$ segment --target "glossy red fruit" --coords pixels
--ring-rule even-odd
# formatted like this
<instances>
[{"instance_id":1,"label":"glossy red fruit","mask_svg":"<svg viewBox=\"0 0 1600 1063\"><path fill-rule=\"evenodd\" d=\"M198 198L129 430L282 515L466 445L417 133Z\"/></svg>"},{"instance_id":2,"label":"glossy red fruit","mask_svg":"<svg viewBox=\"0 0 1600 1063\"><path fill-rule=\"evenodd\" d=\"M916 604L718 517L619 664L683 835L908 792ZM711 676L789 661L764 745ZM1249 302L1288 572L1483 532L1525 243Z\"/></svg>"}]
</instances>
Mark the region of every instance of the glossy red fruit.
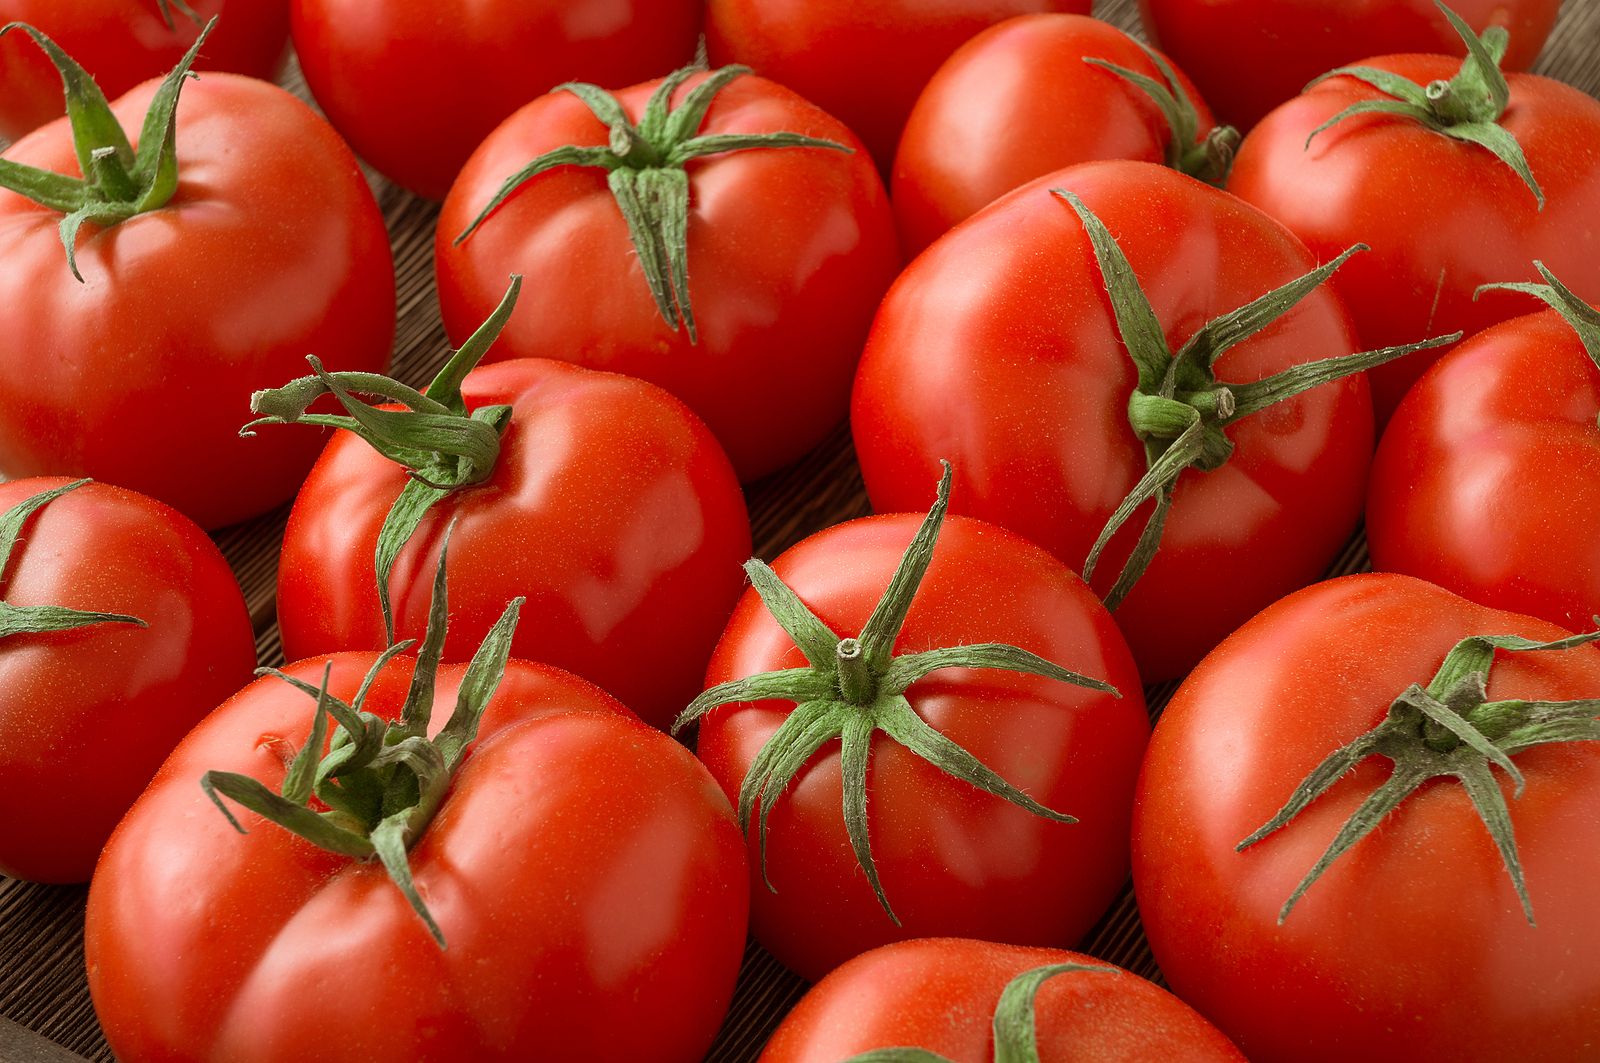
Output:
<instances>
[{"instance_id":1,"label":"glossy red fruit","mask_svg":"<svg viewBox=\"0 0 1600 1063\"><path fill-rule=\"evenodd\" d=\"M249 681L255 662L254 632L239 587L217 547L190 520L150 498L108 485L89 482L40 504L38 498L70 484L63 478L37 478L0 484L0 514L33 499L39 507L0 540L0 686L9 693L0 702L0 874L37 881L64 883L86 881L110 832L184 734L219 702ZM39 619L15 611L54 607L138 619L43 630Z\"/></svg>"}]
</instances>

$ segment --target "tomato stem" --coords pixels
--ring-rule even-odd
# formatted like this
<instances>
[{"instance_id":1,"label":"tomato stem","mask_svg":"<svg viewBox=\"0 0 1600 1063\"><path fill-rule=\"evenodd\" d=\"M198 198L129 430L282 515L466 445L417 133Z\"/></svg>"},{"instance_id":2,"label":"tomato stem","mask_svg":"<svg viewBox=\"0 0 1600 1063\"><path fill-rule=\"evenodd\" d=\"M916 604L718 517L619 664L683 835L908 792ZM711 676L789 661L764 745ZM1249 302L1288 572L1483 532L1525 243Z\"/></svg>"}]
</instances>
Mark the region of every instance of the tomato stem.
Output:
<instances>
[{"instance_id":1,"label":"tomato stem","mask_svg":"<svg viewBox=\"0 0 1600 1063\"><path fill-rule=\"evenodd\" d=\"M128 624L146 628L148 623L140 618L119 614L81 611L54 606L14 606L0 599L0 640L17 635L67 631L100 624ZM5 575L22 532L33 515L57 499L91 482L86 478L36 494L0 514L0 588L5 586Z\"/></svg>"}]
</instances>

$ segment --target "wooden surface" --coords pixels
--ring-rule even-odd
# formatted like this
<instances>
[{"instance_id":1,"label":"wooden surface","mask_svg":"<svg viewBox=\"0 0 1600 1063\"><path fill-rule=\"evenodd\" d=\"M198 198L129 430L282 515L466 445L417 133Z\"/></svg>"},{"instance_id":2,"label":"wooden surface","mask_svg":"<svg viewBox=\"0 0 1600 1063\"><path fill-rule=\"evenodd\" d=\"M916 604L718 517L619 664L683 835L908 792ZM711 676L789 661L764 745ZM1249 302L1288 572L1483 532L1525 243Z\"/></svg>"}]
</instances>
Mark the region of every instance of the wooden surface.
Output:
<instances>
[{"instance_id":1,"label":"wooden surface","mask_svg":"<svg viewBox=\"0 0 1600 1063\"><path fill-rule=\"evenodd\" d=\"M83 970L82 923L86 888L47 887L0 878L0 1061L20 1063L113 1059L93 1014ZM757 553L769 560L808 533L870 512L844 427L799 464L752 487L749 493ZM394 244L399 291L399 327L395 346L397 376L413 384L425 383L447 353L434 290L431 249L436 208L378 180L376 186ZM707 1060L730 1063L753 1060L780 1019L805 990L805 984L752 944L748 949L730 1015ZM282 537L284 512L221 533L217 538L241 580L255 625L263 665L282 661L273 607L277 547ZM1567 0L1560 23L1536 69L1600 96L1600 0ZM1159 975L1140 929L1131 891L1126 891L1078 948L1158 981ZM1126 29L1137 30L1134 0L1101 2L1096 14ZM1330 574L1357 572L1367 565L1365 541L1358 535ZM1148 691L1152 712L1157 714L1172 690L1171 684Z\"/></svg>"}]
</instances>

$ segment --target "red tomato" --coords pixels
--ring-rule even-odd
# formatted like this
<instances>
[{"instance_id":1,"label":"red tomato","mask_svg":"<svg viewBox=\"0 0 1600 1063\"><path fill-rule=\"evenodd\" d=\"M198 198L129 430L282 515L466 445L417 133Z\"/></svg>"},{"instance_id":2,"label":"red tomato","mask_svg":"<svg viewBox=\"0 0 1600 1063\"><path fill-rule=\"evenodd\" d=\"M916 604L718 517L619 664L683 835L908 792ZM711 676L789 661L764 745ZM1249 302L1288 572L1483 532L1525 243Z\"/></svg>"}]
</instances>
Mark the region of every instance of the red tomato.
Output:
<instances>
[{"instance_id":1,"label":"red tomato","mask_svg":"<svg viewBox=\"0 0 1600 1063\"><path fill-rule=\"evenodd\" d=\"M1026 972L1049 965L1073 965L1090 969L1065 971L1049 978L1039 989L1033 1009L1038 1059L1053 1063L1166 1063L1177 1058L1189 1063L1244 1063L1244 1059L1226 1038L1179 999L1143 979L1091 957L1058 950L1028 948L957 939L925 939L889 945L853 959L824 978L786 1017L761 1055L761 1063L834 1063L874 1049L917 1047L958 1063L990 1063L995 1057L994 1012L1007 985Z\"/></svg>"},{"instance_id":2,"label":"red tomato","mask_svg":"<svg viewBox=\"0 0 1600 1063\"><path fill-rule=\"evenodd\" d=\"M43 30L89 71L108 98L115 99L144 81L161 76L178 64L206 21L220 15L217 29L210 37L196 66L201 70L227 71L272 79L283 57L288 33L287 0L188 0L193 19L171 0L0 0L0 25L19 21ZM12 32L0 41L0 139L16 139L64 113L61 77L49 60L22 33ZM170 8L170 23L163 15L163 6Z\"/></svg>"},{"instance_id":3,"label":"red tomato","mask_svg":"<svg viewBox=\"0 0 1600 1063\"><path fill-rule=\"evenodd\" d=\"M1367 56L1411 52L1464 55L1463 45L1432 0L1139 0L1143 21L1154 39L1191 73L1220 115L1247 130L1279 104L1298 95L1308 83L1329 70ZM1506 68L1525 71L1532 64L1556 22L1560 0L1449 0L1450 6L1480 33L1491 26L1506 26L1512 35Z\"/></svg>"},{"instance_id":4,"label":"red tomato","mask_svg":"<svg viewBox=\"0 0 1600 1063\"><path fill-rule=\"evenodd\" d=\"M513 653L568 669L596 682L657 726L665 726L691 698L741 584L738 566L752 551L744 500L728 462L707 430L681 403L649 384L546 360L518 360L473 370L462 389L469 409L505 403L513 408L493 473L486 482L451 495L432 509L399 555L390 579L397 638L420 638L426 625L439 541L452 520L458 520L452 552L452 629L445 659L466 660L515 594L530 600ZM307 478L290 516L279 571L278 606L285 651L291 659L347 648L377 649L387 644L374 575L374 557L379 531L410 473L349 432L339 432ZM278 427L262 433L298 434Z\"/></svg>"},{"instance_id":5,"label":"red tomato","mask_svg":"<svg viewBox=\"0 0 1600 1063\"><path fill-rule=\"evenodd\" d=\"M866 156L818 147L750 148L687 161L689 208L686 257L696 333L663 316L604 170L563 166L525 182L464 241L457 242L507 181L536 158L569 144L597 149L611 139L606 125L574 94L560 92L538 99L503 124L469 161L440 214L436 254L441 305L447 332L459 344L499 303L509 272L527 275L525 294L499 344L500 356L558 358L649 380L673 392L701 416L724 445L744 481L775 470L807 453L846 413L851 378L873 315L900 262L890 207L881 182ZM860 148L844 126L777 84L744 75L717 92L698 130L704 137L792 132ZM627 88L615 97L636 123L658 82ZM708 76L695 74L677 90L677 111Z\"/></svg>"},{"instance_id":6,"label":"red tomato","mask_svg":"<svg viewBox=\"0 0 1600 1063\"><path fill-rule=\"evenodd\" d=\"M1050 188L1073 190L1116 236L1174 352L1205 325L1304 273L1316 262L1283 227L1235 198L1161 166L1106 161L1062 170L1014 192L946 235L911 265L886 298L862 360L851 421L867 488L877 510L904 510L918 504L942 457L956 466L955 509L1002 525L1044 546L1067 564L1080 568L1113 511L1147 471L1147 448L1129 424L1129 398L1140 383L1112 315L1106 287L1083 223ZM1320 577L1359 522L1373 444L1372 414L1366 384L1354 376L1289 400L1230 427L1232 458L1213 472L1184 471L1155 560L1115 614L1149 682L1180 676L1224 636L1266 604ZM1311 359L1346 355L1356 348L1347 317L1334 294L1319 289L1271 328L1226 351L1215 365L1222 381L1245 385ZM1092 584L1106 594L1140 534L1141 515L1114 537Z\"/></svg>"},{"instance_id":7,"label":"red tomato","mask_svg":"<svg viewBox=\"0 0 1600 1063\"><path fill-rule=\"evenodd\" d=\"M1426 782L1311 885L1279 925L1284 903L1360 804L1401 772L1376 756L1330 778L1331 787L1282 830L1240 853L1234 848L1272 817L1325 757L1382 722L1410 684L1428 684L1452 647L1468 636L1513 634L1553 641L1566 633L1544 621L1480 607L1412 577L1371 573L1319 584L1277 603L1230 637L1186 681L1161 717L1141 776L1134 825L1134 879L1149 941L1174 991L1232 1036L1254 1063L1341 1061L1568 1061L1589 1057L1600 1040L1600 958L1587 944L1600 938L1600 911L1592 902L1600 851L1589 839L1600 819L1600 748L1591 742L1541 746L1514 755L1527 786L1521 796L1476 757L1488 794L1508 801L1536 927L1525 918L1512 878L1464 786L1449 777ZM1495 653L1486 690L1493 699L1591 699L1600 694L1600 650L1585 646L1560 652ZM1423 747L1419 725L1404 748ZM1581 702L1575 713L1592 717L1595 702Z\"/></svg>"},{"instance_id":8,"label":"red tomato","mask_svg":"<svg viewBox=\"0 0 1600 1063\"><path fill-rule=\"evenodd\" d=\"M1386 431L1375 462L1366 525L1375 568L1419 576L1480 603L1540 617L1572 629L1584 629L1600 608L1600 374L1592 355L1571 326L1554 311L1510 320L1467 341L1440 362L1411 390Z\"/></svg>"},{"instance_id":9,"label":"red tomato","mask_svg":"<svg viewBox=\"0 0 1600 1063\"><path fill-rule=\"evenodd\" d=\"M1090 0L881 0L708 0L706 30L712 64L742 63L802 94L849 125L863 139L882 168L889 169L904 123L925 83L960 45L989 26L1013 16L1041 12L1090 13Z\"/></svg>"},{"instance_id":10,"label":"red tomato","mask_svg":"<svg viewBox=\"0 0 1600 1063\"><path fill-rule=\"evenodd\" d=\"M700 4L692 0L411 0L290 0L294 43L308 84L321 107L359 155L390 179L427 198L441 199L472 152L508 115L557 84L574 79L623 86L663 74L693 59L700 26Z\"/></svg>"},{"instance_id":11,"label":"red tomato","mask_svg":"<svg viewBox=\"0 0 1600 1063\"><path fill-rule=\"evenodd\" d=\"M871 853L899 926L881 908L847 833L841 807L844 779L840 745L830 744L808 758L785 792L769 791L770 823L765 854L771 889L763 885L758 828L750 830L753 933L779 960L811 981L866 949L906 938L954 934L1022 944L1069 944L1091 927L1126 879L1127 802L1148 732L1138 672L1111 618L1080 580L1042 550L999 528L951 517L893 646L898 653L1003 642L1115 687L1121 697L1036 676L986 669L936 671L905 691L912 713L1047 809L1077 817L1077 823L1054 822L951 776L880 731L871 736L864 782ZM816 534L777 558L773 570L831 632L859 635L896 572L921 518L899 514L858 519ZM737 796L761 749L797 707L770 699L715 710L701 722L697 753L731 798ZM804 663L806 659L752 589L741 600L709 665L710 686Z\"/></svg>"},{"instance_id":12,"label":"red tomato","mask_svg":"<svg viewBox=\"0 0 1600 1063\"><path fill-rule=\"evenodd\" d=\"M743 951L747 902L740 839L727 803L691 755L588 684L551 668L512 661L435 818L409 850L413 878L447 944L441 949L381 865L327 852L253 814L240 813L248 834L237 834L201 789L201 775L220 768L254 777L276 790L286 777L285 757L309 740L314 700L275 677L263 677L218 709L180 745L108 844L90 893L85 943L91 992L108 1040L120 1059L213 1060L246 1063L329 1058L420 1061L562 1059L693 1061L702 1057L723 1018ZM302 662L288 673L315 685L332 664L331 694L348 700L377 655L352 653ZM382 670L364 706L386 720L399 717L415 661L401 657ZM436 706L454 701L465 669L446 665L434 688ZM436 708L430 734L444 723Z\"/></svg>"},{"instance_id":13,"label":"red tomato","mask_svg":"<svg viewBox=\"0 0 1600 1063\"><path fill-rule=\"evenodd\" d=\"M47 882L86 882L107 837L175 744L206 713L249 680L255 663L254 633L238 584L211 540L182 515L144 496L106 485L85 484L42 504L24 524L14 546L0 534L0 596L6 608L56 607L135 618L145 626L117 621L65 629L0 634L0 687L9 692L0 702L0 874ZM68 483L59 477L0 483L0 514ZM48 815L40 815L41 795L48 795Z\"/></svg>"},{"instance_id":14,"label":"red tomato","mask_svg":"<svg viewBox=\"0 0 1600 1063\"><path fill-rule=\"evenodd\" d=\"M392 258L382 218L354 158L329 126L289 93L261 81L210 73L186 87L176 110L178 185L166 206L104 228L86 222L75 241L81 282L70 271L59 228L63 215L0 188L0 410L0 473L12 477L52 474L86 475L140 490L212 529L259 514L291 496L322 443L311 433L282 433L269 439L243 440L237 435L251 393L295 375L308 351L338 351L343 368L377 370L387 365L394 328L395 293ZM22 139L7 152L6 160L76 177L79 171L68 121L61 119ZM127 94L111 109L124 128L137 132L159 86L151 82Z\"/></svg>"},{"instance_id":15,"label":"red tomato","mask_svg":"<svg viewBox=\"0 0 1600 1063\"><path fill-rule=\"evenodd\" d=\"M1288 225L1317 255L1325 257L1360 239L1374 247L1333 280L1365 346L1377 347L1414 339L1423 332L1476 331L1525 312L1518 297L1494 292L1475 302L1472 295L1481 284L1535 277L1530 262L1540 258L1586 298L1600 299L1600 229L1592 221L1600 211L1600 102L1561 82L1531 75L1510 75L1510 105L1498 125L1515 137L1545 197L1543 208L1520 176L1488 150L1438 133L1408 118L1372 113L1348 118L1306 142L1315 129L1354 103L1389 98L1361 81L1343 75L1322 83L1272 113L1243 143L1229 186L1232 192ZM1434 358L1422 356L1378 369L1373 375L1374 403L1382 423ZM1457 73L1458 61L1437 56L1392 56L1362 63L1423 86Z\"/></svg>"},{"instance_id":16,"label":"red tomato","mask_svg":"<svg viewBox=\"0 0 1600 1063\"><path fill-rule=\"evenodd\" d=\"M963 45L930 80L912 110L895 159L892 196L902 241L909 252L917 253L950 228L1009 191L1037 177L1076 163L1116 158L1174 165L1193 175L1220 185L1237 143L1237 133L1217 130L1215 150L1204 149L1216 123L1187 76L1175 71L1194 128L1178 131L1146 92L1112 71L1084 62L1087 57L1108 62L1168 85L1163 72L1138 43L1108 23L1076 15L1041 14L1010 19L985 31Z\"/></svg>"}]
</instances>

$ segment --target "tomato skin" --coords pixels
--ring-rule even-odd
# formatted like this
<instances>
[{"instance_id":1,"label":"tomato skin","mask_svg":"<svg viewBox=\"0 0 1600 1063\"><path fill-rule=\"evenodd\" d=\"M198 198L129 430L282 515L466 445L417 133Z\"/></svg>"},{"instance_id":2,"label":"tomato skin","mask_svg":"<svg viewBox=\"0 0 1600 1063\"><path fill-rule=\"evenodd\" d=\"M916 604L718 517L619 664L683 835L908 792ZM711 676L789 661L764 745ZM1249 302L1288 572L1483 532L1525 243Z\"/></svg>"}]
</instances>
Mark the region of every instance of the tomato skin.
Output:
<instances>
[{"instance_id":1,"label":"tomato skin","mask_svg":"<svg viewBox=\"0 0 1600 1063\"><path fill-rule=\"evenodd\" d=\"M1426 684L1456 641L1474 634L1518 634L1540 640L1560 638L1561 630L1546 622L1477 606L1410 576L1370 574L1329 581L1288 597L1242 628L1196 669L1164 711L1145 761L1134 818L1134 881L1149 942L1174 991L1232 1036L1254 1063L1348 1060L1552 1061L1588 1058L1600 1037L1600 965L1582 944L1600 935L1600 915L1591 901L1596 862L1586 838L1600 819L1600 752L1582 743L1540 747L1515 756L1528 784L1520 800L1497 769L1509 805L1539 927L1529 927L1499 853L1465 794L1453 779L1427 783L1374 832L1334 863L1278 927L1279 909L1361 800L1389 775L1385 760L1370 757L1279 833L1240 854L1233 847L1269 819L1324 756L1381 722L1391 702L1413 682ZM1600 692L1600 650L1587 646L1565 652L1498 654L1488 687L1490 698L1585 698Z\"/></svg>"},{"instance_id":2,"label":"tomato skin","mask_svg":"<svg viewBox=\"0 0 1600 1063\"><path fill-rule=\"evenodd\" d=\"M0 702L0 874L43 882L66 883L87 881L107 837L178 740L210 709L249 680L256 661L252 626L241 592L225 560L201 530L170 508L130 491L98 483L85 485L48 503L30 517L0 579L0 598L14 606L48 605L138 617L149 625L105 624L63 632L13 635L0 642L0 683L9 693ZM0 483L0 513L68 481L61 477ZM49 794L49 815L40 815L40 794Z\"/></svg>"},{"instance_id":3,"label":"tomato skin","mask_svg":"<svg viewBox=\"0 0 1600 1063\"><path fill-rule=\"evenodd\" d=\"M386 368L394 329L395 293L391 251L381 215L353 157L330 127L299 101L273 85L228 74L207 74L185 87L177 112L180 187L169 205L102 231L85 224L76 247L84 284L70 273L57 229L62 216L0 189L0 335L7 337L0 363L0 469L5 476L86 475L148 493L210 529L259 514L291 496L324 441L311 430L240 439L251 393L306 374L305 355L316 352L350 370ZM27 136L7 151L6 159L76 176L78 171L65 118ZM112 107L125 128L137 133L157 83L147 83Z\"/></svg>"},{"instance_id":4,"label":"tomato skin","mask_svg":"<svg viewBox=\"0 0 1600 1063\"><path fill-rule=\"evenodd\" d=\"M436 504L397 559L391 578L396 638L421 638L425 632L440 541L452 519L459 519L450 548L450 628L444 659L468 660L514 596L529 597L512 653L546 661L595 681L656 726L666 726L695 694L706 661L743 582L740 566L752 550L744 499L727 461L705 427L672 397L647 384L547 360L521 360L476 369L462 389L469 409L506 403L515 407L492 478ZM286 655L293 659L343 648L374 649L386 645L372 560L382 522L407 481L407 472L349 433L339 432L314 467L290 515L279 573L279 615Z\"/></svg>"},{"instance_id":5,"label":"tomato skin","mask_svg":"<svg viewBox=\"0 0 1600 1063\"><path fill-rule=\"evenodd\" d=\"M564 145L605 145L608 131L576 96L564 92L537 99L500 127L468 162L441 213L436 248L440 300L447 331L456 344L465 340L499 303L509 272L527 276L521 300L498 344L499 357L558 358L651 381L678 395L705 420L728 451L742 480L749 481L786 465L813 448L845 415L853 372L875 310L901 264L892 213L881 181L849 129L779 85L745 75L717 95L701 128L706 134L790 131L854 146L856 154L809 148L751 149L688 162L691 190L688 254L691 299L700 332L698 345L666 322L652 298L625 222L601 170L562 167L528 181L461 246L454 244L509 177L539 155ZM632 118L638 119L655 82L616 94ZM705 78L699 74L678 91L678 101Z\"/></svg>"},{"instance_id":6,"label":"tomato skin","mask_svg":"<svg viewBox=\"0 0 1600 1063\"><path fill-rule=\"evenodd\" d=\"M924 939L891 944L848 961L813 988L786 1017L761 1055L761 1063L833 1063L876 1048L920 1047L960 1063L989 1063L993 1058L992 1017L1002 993L1011 979L1041 966L1068 963L1111 967L1099 959L1059 950L1020 947L957 939ZM1035 1003L1039 1057L1047 1063L1161 1063L1178 1058L1193 1063L1245 1063L1228 1040L1185 1004L1156 985L1120 969L1063 973L1043 983Z\"/></svg>"},{"instance_id":7,"label":"tomato skin","mask_svg":"<svg viewBox=\"0 0 1600 1063\"><path fill-rule=\"evenodd\" d=\"M924 84L961 44L989 26L1016 15L1044 12L1090 13L1090 0L894 0L707 0L706 29L709 57L714 67L736 62L752 66L758 73L790 87L843 121L861 137L882 169L889 170L903 126Z\"/></svg>"},{"instance_id":8,"label":"tomato skin","mask_svg":"<svg viewBox=\"0 0 1600 1063\"><path fill-rule=\"evenodd\" d=\"M360 156L390 179L427 199L442 199L471 153L505 118L532 99L565 81L587 81L609 88L660 76L693 60L700 27L699 3L687 0L290 0L294 41L306 79L318 103Z\"/></svg>"},{"instance_id":9,"label":"tomato skin","mask_svg":"<svg viewBox=\"0 0 1600 1063\"><path fill-rule=\"evenodd\" d=\"M1540 617L1573 630L1587 630L1600 605L1600 375L1575 332L1555 311L1510 320L1468 340L1440 362L1412 389L1391 422L1375 460L1366 524L1375 568L1422 577L1469 599L1499 608Z\"/></svg>"},{"instance_id":10,"label":"tomato skin","mask_svg":"<svg viewBox=\"0 0 1600 1063\"><path fill-rule=\"evenodd\" d=\"M0 25L20 21L43 31L89 72L108 99L114 100L145 80L162 77L176 67L199 33L199 26L174 7L170 29L162 18L158 0L0 0ZM199 71L228 71L271 80L282 61L288 36L287 0L189 0L202 23L221 16L195 65ZM65 113L61 76L43 52L25 34L13 31L0 41L0 139L17 139Z\"/></svg>"},{"instance_id":11,"label":"tomato skin","mask_svg":"<svg viewBox=\"0 0 1600 1063\"><path fill-rule=\"evenodd\" d=\"M1191 73L1221 117L1246 130L1325 72L1376 54L1439 53L1461 57L1466 48L1432 0L1170 0L1140 0L1141 16L1153 39ZM1494 24L1511 31L1505 69L1521 71L1531 66L1555 24L1561 0L1451 0L1450 7L1480 33Z\"/></svg>"},{"instance_id":12,"label":"tomato skin","mask_svg":"<svg viewBox=\"0 0 1600 1063\"><path fill-rule=\"evenodd\" d=\"M409 856L419 890L447 939L442 950L381 868L326 852L250 813L238 812L249 834L237 834L201 791L198 778L208 770L242 771L277 789L286 771L282 755L308 740L314 701L272 676L258 680L216 711L181 744L107 846L90 892L86 944L92 999L119 1059L266 1061L333 1058L435 1061L548 1058L696 1060L710 1044L727 1006L743 950L746 889L740 840L730 807L692 757L594 687L554 668L513 661L438 815ZM315 684L331 662L333 694L349 699L377 655L351 653L301 662L288 673ZM403 657L382 671L366 707L389 720L398 715L415 661ZM432 729L442 728L466 668L441 668Z\"/></svg>"},{"instance_id":13,"label":"tomato skin","mask_svg":"<svg viewBox=\"0 0 1600 1063\"><path fill-rule=\"evenodd\" d=\"M771 811L766 864L775 893L761 881L755 825L749 834L753 935L783 963L811 981L858 953L892 941L944 933L1024 943L1071 943L1093 924L1126 879L1127 800L1149 730L1138 673L1111 618L1078 579L1043 551L1001 529L953 516L946 520L930 567L896 645L898 653L991 641L1016 645L1118 688L1123 698L1038 678L986 670L937 672L906 693L919 715L1038 802L1079 818L1077 825L1050 822L942 773L881 734L873 738L866 785L871 844L884 888L904 926L896 927L881 908L854 856L842 819L839 745L832 742L802 770ZM773 569L825 623L841 634L859 634L921 522L921 516L893 515L851 521L812 536L777 559ZM700 725L698 755L733 801L758 751L795 706L766 702L716 710ZM805 659L750 590L741 598L708 669L707 686L802 663Z\"/></svg>"},{"instance_id":14,"label":"tomato skin","mask_svg":"<svg viewBox=\"0 0 1600 1063\"><path fill-rule=\"evenodd\" d=\"M1114 158L1165 164L1170 135L1166 119L1147 95L1115 74L1082 61L1087 57L1099 58L1163 82L1162 73L1130 37L1105 22L1068 13L1019 16L993 26L961 46L927 83L911 112L894 161L892 197L903 244L911 255L921 251L950 228L1011 190L1052 171L1083 162ZM1193 84L1178 70L1180 81L1199 112L1201 134L1216 124Z\"/></svg>"},{"instance_id":15,"label":"tomato skin","mask_svg":"<svg viewBox=\"0 0 1600 1063\"><path fill-rule=\"evenodd\" d=\"M1472 299L1480 285L1537 277L1531 262L1541 259L1583 297L1600 300L1600 230L1592 222L1600 207L1600 102L1563 83L1532 75L1510 75L1511 104L1500 124L1518 140L1547 198L1543 211L1519 176L1487 150L1434 133L1417 122L1380 115L1355 116L1320 134L1307 150L1307 136L1353 102L1381 97L1375 90L1349 77L1333 78L1277 109L1243 141L1230 182L1230 191L1283 222L1322 259L1360 240L1374 249L1356 258L1330 282L1347 305L1365 348L1393 345L1460 330L1469 335L1527 310L1522 297L1498 291ZM1386 422L1405 392L1436 358L1435 351L1375 369L1371 377L1379 423ZM1422 84L1453 76L1460 63L1440 56L1392 56L1363 62Z\"/></svg>"},{"instance_id":16,"label":"tomato skin","mask_svg":"<svg viewBox=\"0 0 1600 1063\"><path fill-rule=\"evenodd\" d=\"M910 266L885 299L863 357L853 401L852 426L868 492L878 511L914 508L944 458L955 466L954 510L1007 527L1080 568L1111 513L1146 471L1146 455L1126 419L1136 371L1117 334L1101 276L1079 218L1049 189L1072 189L1116 234L1175 350L1208 321L1314 268L1316 262L1284 228L1230 196L1161 166L1104 161L1058 171L1012 193L948 233ZM1241 421L1227 431L1238 447L1231 461L1213 473L1184 472L1158 554L1116 615L1148 683L1180 676L1227 634L1266 604L1320 577L1360 520L1373 442L1370 402L1364 381L1349 377ZM1253 382L1296 363L1354 352L1354 334L1335 295L1316 292L1273 328L1222 355L1217 370L1222 381ZM1143 527L1145 508L1113 538L1092 583L1103 596L1109 590Z\"/></svg>"}]
</instances>

